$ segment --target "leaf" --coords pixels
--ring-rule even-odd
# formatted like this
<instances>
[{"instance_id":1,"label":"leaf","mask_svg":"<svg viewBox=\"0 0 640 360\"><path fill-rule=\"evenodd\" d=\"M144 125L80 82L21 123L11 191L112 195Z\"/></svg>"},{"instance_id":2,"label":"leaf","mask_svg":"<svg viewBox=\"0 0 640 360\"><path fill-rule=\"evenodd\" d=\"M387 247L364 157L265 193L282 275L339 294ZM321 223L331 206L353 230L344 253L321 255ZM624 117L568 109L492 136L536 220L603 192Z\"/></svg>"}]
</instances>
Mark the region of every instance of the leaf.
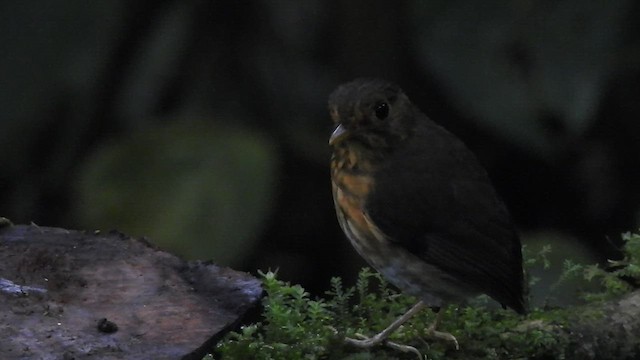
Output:
<instances>
[{"instance_id":1,"label":"leaf","mask_svg":"<svg viewBox=\"0 0 640 360\"><path fill-rule=\"evenodd\" d=\"M202 122L177 122L141 131L126 138L115 139L90 155L76 185L78 201L75 205L77 216L86 228L109 229L116 228L127 233L149 236L159 245L190 259L213 259L219 264L231 266L241 264L244 255L255 242L270 212L275 183L277 160L274 148L268 139L247 129L222 127Z\"/></svg>"}]
</instances>

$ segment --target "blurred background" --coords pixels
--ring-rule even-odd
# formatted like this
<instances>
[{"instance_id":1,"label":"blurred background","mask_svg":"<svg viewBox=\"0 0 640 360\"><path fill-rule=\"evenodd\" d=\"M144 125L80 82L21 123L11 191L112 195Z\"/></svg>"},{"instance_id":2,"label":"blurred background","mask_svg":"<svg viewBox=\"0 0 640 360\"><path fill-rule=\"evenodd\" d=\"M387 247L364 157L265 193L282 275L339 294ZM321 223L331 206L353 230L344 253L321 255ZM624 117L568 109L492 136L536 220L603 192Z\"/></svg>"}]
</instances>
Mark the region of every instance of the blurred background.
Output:
<instances>
[{"instance_id":1,"label":"blurred background","mask_svg":"<svg viewBox=\"0 0 640 360\"><path fill-rule=\"evenodd\" d=\"M161 247L190 259L205 259L246 271L279 269L281 278L299 283L318 295L328 288L329 277L340 275L350 281L364 264L344 238L335 219L328 172L330 121L325 107L328 94L339 84L365 75L395 81L426 114L462 138L485 165L531 250L550 243L557 258L571 257L593 262L617 257L621 232L638 230L640 218L640 1L587 1L357 0L300 1L108 0L35 0L0 2L0 215L21 223L81 229L117 229L133 236L146 236Z\"/></svg>"}]
</instances>

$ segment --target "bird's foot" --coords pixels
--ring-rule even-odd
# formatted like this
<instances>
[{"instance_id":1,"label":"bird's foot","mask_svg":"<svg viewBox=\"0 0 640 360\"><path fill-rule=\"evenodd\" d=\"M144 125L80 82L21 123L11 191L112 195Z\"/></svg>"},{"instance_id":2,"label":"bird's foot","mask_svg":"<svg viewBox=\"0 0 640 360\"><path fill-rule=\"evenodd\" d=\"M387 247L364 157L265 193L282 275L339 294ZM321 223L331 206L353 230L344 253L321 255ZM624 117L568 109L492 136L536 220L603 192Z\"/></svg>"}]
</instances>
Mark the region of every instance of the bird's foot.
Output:
<instances>
[{"instance_id":1,"label":"bird's foot","mask_svg":"<svg viewBox=\"0 0 640 360\"><path fill-rule=\"evenodd\" d=\"M367 337L361 334L357 333L354 335L360 339L355 339L347 337L344 339L345 343L353 346L367 349L375 346L381 344L383 344L395 350L398 350L404 352L412 353L416 355L418 359L422 359L422 355L415 347L407 345L400 344L389 340L387 338L383 333L379 333L372 337Z\"/></svg>"},{"instance_id":2,"label":"bird's foot","mask_svg":"<svg viewBox=\"0 0 640 360\"><path fill-rule=\"evenodd\" d=\"M453 344L456 350L459 350L459 344L455 336L454 336L450 333L436 330L436 324L434 324L427 329L426 336L435 339L441 340L447 342L449 342Z\"/></svg>"},{"instance_id":3,"label":"bird's foot","mask_svg":"<svg viewBox=\"0 0 640 360\"><path fill-rule=\"evenodd\" d=\"M387 342L387 337L384 333L379 333L372 337L368 337L360 333L356 333L355 336L359 338L357 339L346 337L344 338L345 343L356 347L365 348L370 348L383 343Z\"/></svg>"}]
</instances>

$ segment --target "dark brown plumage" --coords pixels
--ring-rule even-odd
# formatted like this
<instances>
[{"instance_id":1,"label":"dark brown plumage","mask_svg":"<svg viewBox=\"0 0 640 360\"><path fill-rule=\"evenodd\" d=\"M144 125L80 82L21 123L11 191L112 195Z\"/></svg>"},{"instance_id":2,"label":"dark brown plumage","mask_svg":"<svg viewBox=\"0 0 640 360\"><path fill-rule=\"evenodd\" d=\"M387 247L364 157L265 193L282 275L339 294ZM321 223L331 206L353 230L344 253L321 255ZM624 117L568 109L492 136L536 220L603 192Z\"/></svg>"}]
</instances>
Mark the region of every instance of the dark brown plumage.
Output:
<instances>
[{"instance_id":1,"label":"dark brown plumage","mask_svg":"<svg viewBox=\"0 0 640 360\"><path fill-rule=\"evenodd\" d=\"M329 98L329 111L337 127L329 140L333 150L331 161L331 177L337 216L343 230L360 255L392 283L405 292L418 297L428 306L437 307L462 300L468 296L485 293L500 303L520 313L524 313L522 257L520 242L505 207L498 197L485 171L475 157L459 139L424 115L396 85L376 79L359 79L336 88Z\"/></svg>"}]
</instances>

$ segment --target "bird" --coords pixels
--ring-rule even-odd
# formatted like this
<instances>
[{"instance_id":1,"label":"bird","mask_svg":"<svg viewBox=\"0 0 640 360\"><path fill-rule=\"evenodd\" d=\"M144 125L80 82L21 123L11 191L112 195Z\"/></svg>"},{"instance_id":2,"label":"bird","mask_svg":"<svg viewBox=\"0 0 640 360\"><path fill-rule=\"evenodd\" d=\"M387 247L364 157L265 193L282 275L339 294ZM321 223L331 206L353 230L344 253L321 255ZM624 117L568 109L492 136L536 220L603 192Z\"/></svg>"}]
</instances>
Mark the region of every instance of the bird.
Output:
<instances>
[{"instance_id":1,"label":"bird","mask_svg":"<svg viewBox=\"0 0 640 360\"><path fill-rule=\"evenodd\" d=\"M328 141L331 148L330 173L335 210L340 227L359 255L388 281L403 292L419 299L418 303L380 333L370 338L358 333L359 339L344 338L348 344L365 348L388 342L388 336L421 309L429 307L436 311L445 305L462 303L471 296L486 294L504 306L522 314L526 313L525 292L520 239L506 207L494 188L487 173L476 157L460 139L425 115L396 84L376 78L360 78L338 86L329 96L328 109L335 128ZM454 335L436 330L443 312L439 312L433 325L428 328L430 335L459 344ZM414 347L404 347L405 351L414 351Z\"/></svg>"}]
</instances>

